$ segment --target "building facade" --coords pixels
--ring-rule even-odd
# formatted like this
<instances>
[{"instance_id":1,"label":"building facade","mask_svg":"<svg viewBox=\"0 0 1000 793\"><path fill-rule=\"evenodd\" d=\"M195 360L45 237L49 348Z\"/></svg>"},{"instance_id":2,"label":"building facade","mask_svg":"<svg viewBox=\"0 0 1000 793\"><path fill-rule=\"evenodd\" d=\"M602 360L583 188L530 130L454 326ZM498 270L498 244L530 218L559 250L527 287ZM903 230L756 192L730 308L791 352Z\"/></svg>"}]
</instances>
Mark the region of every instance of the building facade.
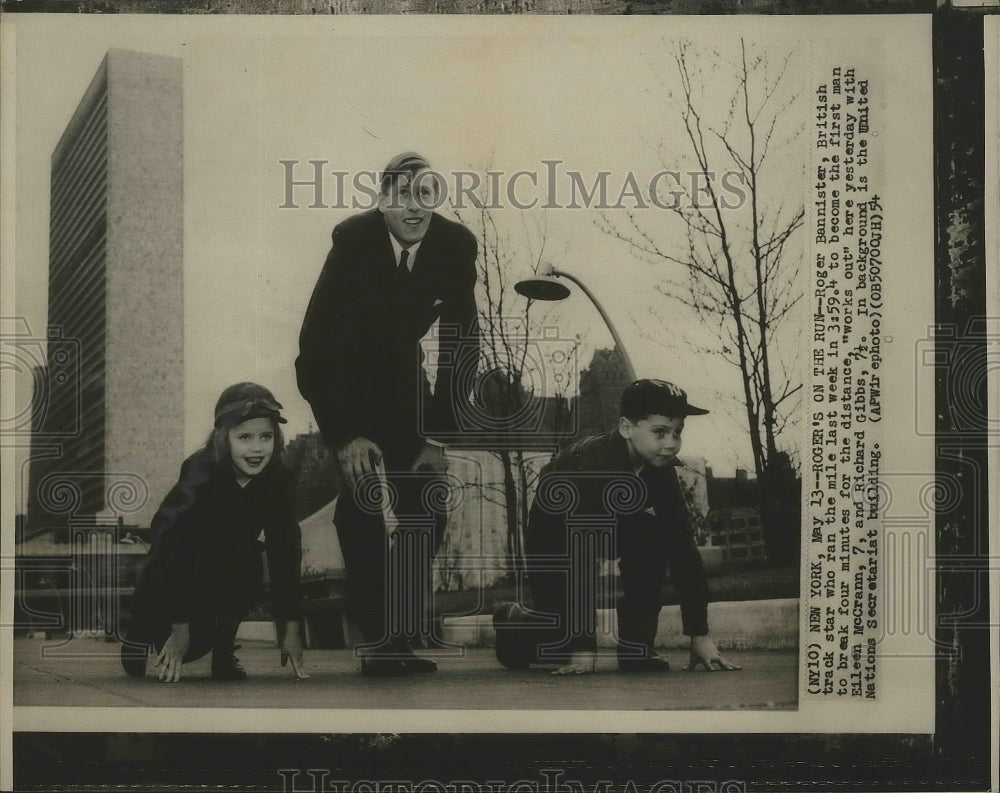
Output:
<instances>
[{"instance_id":1,"label":"building facade","mask_svg":"<svg viewBox=\"0 0 1000 793\"><path fill-rule=\"evenodd\" d=\"M113 49L107 53L52 154L51 167L48 337L48 364L45 382L47 405L35 427L27 517L33 533L43 530L65 531L73 522L96 518L147 527L159 500L175 480L183 443L183 177L182 76L180 59ZM73 356L73 381L58 380L59 356Z\"/></svg>"}]
</instances>

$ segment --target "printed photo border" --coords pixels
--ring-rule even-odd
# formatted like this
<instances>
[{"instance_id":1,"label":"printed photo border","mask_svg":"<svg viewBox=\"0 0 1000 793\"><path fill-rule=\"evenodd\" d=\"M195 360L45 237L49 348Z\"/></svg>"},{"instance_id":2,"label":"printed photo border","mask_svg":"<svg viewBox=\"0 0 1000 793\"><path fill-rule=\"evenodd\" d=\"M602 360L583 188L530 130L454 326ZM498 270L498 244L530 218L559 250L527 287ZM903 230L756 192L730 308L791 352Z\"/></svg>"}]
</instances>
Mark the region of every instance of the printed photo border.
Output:
<instances>
[{"instance_id":1,"label":"printed photo border","mask_svg":"<svg viewBox=\"0 0 1000 793\"><path fill-rule=\"evenodd\" d=\"M769 789L778 785L813 788L839 782L858 790L980 789L989 778L991 726L991 659L995 658L995 601L991 599L991 495L984 488L965 492L949 512L937 514L938 645L954 648L937 660L937 715L934 735L826 735L620 734L610 729L594 735L473 735L467 734L339 735L48 733L14 733L11 753L17 790L60 784L90 785L90 790L122 782L122 767L132 784L167 789L184 785L257 786L261 789L312 789L307 769L330 769L329 779L409 780L487 780L598 784L606 779L621 787L630 781L639 789L707 783L709 789ZM988 94L987 68L977 56L983 42L983 15L943 8L934 14L936 240L936 324L952 332L937 343L937 355L956 349L995 366L990 321L997 321L996 284L988 279L990 242L995 255L995 205L977 169L986 154L983 130L990 112L995 125L996 85ZM988 471L998 435L985 400L972 415L947 415L957 385L942 365L936 379L938 476L959 474L970 458L979 471ZM967 224L968 233L954 234L957 215ZM987 213L993 210L993 230L987 229ZM304 774L287 787L295 769Z\"/></svg>"}]
</instances>

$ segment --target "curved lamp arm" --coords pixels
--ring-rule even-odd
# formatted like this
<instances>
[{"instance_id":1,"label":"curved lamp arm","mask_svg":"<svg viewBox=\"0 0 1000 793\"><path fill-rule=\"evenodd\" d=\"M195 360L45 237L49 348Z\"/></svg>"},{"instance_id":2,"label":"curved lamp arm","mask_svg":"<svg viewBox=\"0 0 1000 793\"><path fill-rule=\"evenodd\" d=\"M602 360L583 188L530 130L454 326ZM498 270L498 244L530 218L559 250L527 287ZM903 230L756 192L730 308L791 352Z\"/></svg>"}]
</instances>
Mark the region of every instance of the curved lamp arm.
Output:
<instances>
[{"instance_id":1,"label":"curved lamp arm","mask_svg":"<svg viewBox=\"0 0 1000 793\"><path fill-rule=\"evenodd\" d=\"M553 268L547 268L544 274L567 279L578 286L590 300L597 309L610 332L617 348L624 362L626 376L629 383L633 382L637 379L634 367L626 347L610 317L598 299L582 281L570 273Z\"/></svg>"}]
</instances>

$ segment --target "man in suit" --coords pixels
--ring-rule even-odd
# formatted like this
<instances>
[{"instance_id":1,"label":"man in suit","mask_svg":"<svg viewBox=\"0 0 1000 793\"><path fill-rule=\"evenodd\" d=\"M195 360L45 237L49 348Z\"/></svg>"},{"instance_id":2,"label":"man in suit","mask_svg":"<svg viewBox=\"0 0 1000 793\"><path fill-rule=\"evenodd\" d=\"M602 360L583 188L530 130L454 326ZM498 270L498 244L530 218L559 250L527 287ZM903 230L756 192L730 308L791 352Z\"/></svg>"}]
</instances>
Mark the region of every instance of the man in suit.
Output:
<instances>
[{"instance_id":1,"label":"man in suit","mask_svg":"<svg viewBox=\"0 0 1000 793\"><path fill-rule=\"evenodd\" d=\"M315 288L302 326L296 370L300 391L310 403L324 440L336 453L342 486L334 516L347 570L350 609L365 639L360 670L367 675L400 675L436 669L433 662L412 653L413 639L428 632L422 624L430 592L430 565L443 533L446 516L427 499L428 488L440 487L446 466L443 445L435 440L460 430L459 410L466 404L467 386L478 364L478 319L475 297L477 241L469 229L434 212L440 187L425 158L408 151L393 158L381 173L378 207L351 217L334 227L331 248ZM435 386L431 392L419 340L439 321ZM388 519L373 486L383 467L393 505Z\"/></svg>"}]
</instances>

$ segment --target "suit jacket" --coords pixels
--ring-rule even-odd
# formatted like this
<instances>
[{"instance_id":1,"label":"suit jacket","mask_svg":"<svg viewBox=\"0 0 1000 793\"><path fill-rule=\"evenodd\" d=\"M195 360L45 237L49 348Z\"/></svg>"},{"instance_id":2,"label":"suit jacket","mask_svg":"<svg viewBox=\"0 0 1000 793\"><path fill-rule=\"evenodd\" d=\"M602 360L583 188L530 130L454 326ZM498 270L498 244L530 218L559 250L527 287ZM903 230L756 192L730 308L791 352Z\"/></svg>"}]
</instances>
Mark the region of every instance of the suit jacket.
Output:
<instances>
[{"instance_id":1,"label":"suit jacket","mask_svg":"<svg viewBox=\"0 0 1000 793\"><path fill-rule=\"evenodd\" d=\"M331 248L316 285L300 332L300 354L295 363L299 390L310 404L326 444L335 447L362 435L379 444L390 466L407 466L424 437L444 437L461 429L456 413L461 408L478 363L478 318L475 297L477 243L473 234L461 224L433 214L405 287L399 288L396 262L385 221L377 208L348 218L333 229ZM419 342L436 320L440 320L439 360L433 397L422 365L423 355Z\"/></svg>"},{"instance_id":2,"label":"suit jacket","mask_svg":"<svg viewBox=\"0 0 1000 793\"><path fill-rule=\"evenodd\" d=\"M568 525L572 519L581 526L593 521L613 520L615 525L615 554L628 555L629 532L646 531L646 521L660 534L661 542L657 543L669 564L671 580L678 595L682 615L683 631L687 636L708 634L707 613L708 586L704 564L695 542L687 508L674 467L644 469L640 477L632 471L626 441L615 428L608 433L585 438L569 446L542 470L529 518L525 539L526 553L536 557L566 557L569 552Z\"/></svg>"}]
</instances>

